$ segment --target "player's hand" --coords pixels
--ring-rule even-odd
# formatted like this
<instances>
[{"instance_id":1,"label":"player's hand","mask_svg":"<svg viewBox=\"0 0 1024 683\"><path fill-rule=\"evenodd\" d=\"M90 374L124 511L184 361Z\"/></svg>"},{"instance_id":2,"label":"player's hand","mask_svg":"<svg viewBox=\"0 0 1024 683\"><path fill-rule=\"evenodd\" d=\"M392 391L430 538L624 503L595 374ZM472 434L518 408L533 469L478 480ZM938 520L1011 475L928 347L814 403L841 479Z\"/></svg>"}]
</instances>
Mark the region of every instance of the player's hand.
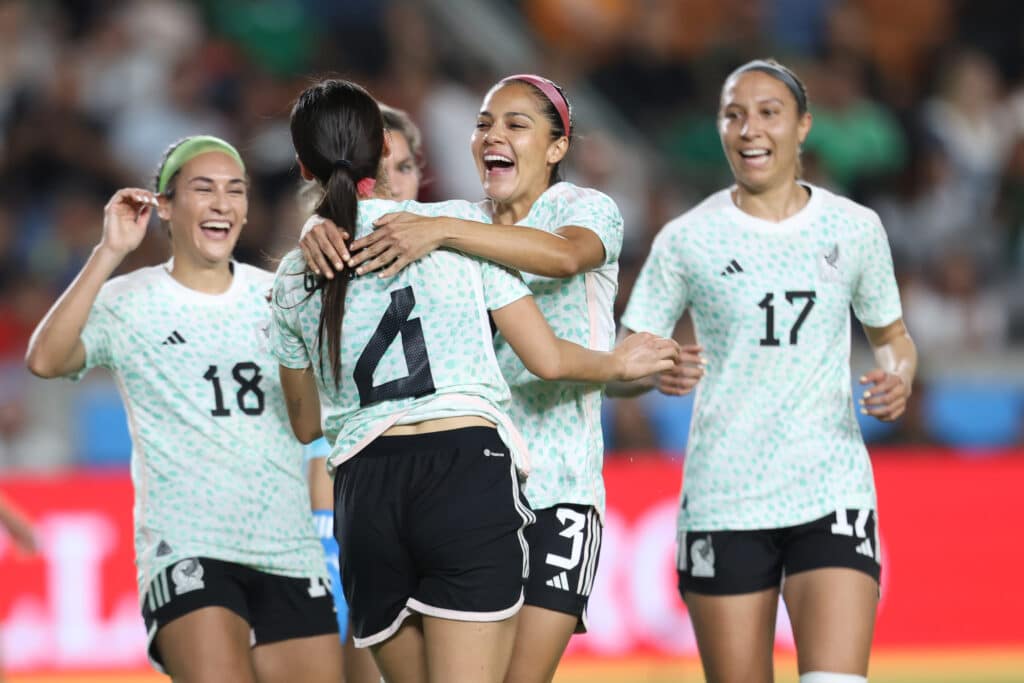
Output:
<instances>
[{"instance_id":1,"label":"player's hand","mask_svg":"<svg viewBox=\"0 0 1024 683\"><path fill-rule=\"evenodd\" d=\"M139 246L145 236L151 212L159 205L153 192L138 188L124 188L116 192L107 203L104 209L103 231L100 243L101 247L122 258Z\"/></svg>"},{"instance_id":2,"label":"player's hand","mask_svg":"<svg viewBox=\"0 0 1024 683\"><path fill-rule=\"evenodd\" d=\"M680 358L680 347L674 340L659 337L648 332L633 333L621 341L612 352L619 362L620 372L619 381L630 381L657 373L671 370Z\"/></svg>"},{"instance_id":3,"label":"player's hand","mask_svg":"<svg viewBox=\"0 0 1024 683\"><path fill-rule=\"evenodd\" d=\"M703 377L706 371L707 360L701 354L703 346L694 344L680 346L679 358L672 368L658 374L655 378L655 386L662 393L672 396L682 396L690 392Z\"/></svg>"},{"instance_id":4,"label":"player's hand","mask_svg":"<svg viewBox=\"0 0 1024 683\"><path fill-rule=\"evenodd\" d=\"M859 402L863 414L870 415L884 422L889 422L897 419L905 412L907 401L911 394L911 387L898 375L888 373L881 369L876 368L860 378L860 384L869 385Z\"/></svg>"},{"instance_id":5,"label":"player's hand","mask_svg":"<svg viewBox=\"0 0 1024 683\"><path fill-rule=\"evenodd\" d=\"M409 212L399 212L384 215L374 222L375 230L370 234L352 243L353 256L350 266L356 269L358 275L379 271L379 277L386 278L394 276L409 264L423 257L441 246L444 238L443 225L444 218L420 216Z\"/></svg>"},{"instance_id":6,"label":"player's hand","mask_svg":"<svg viewBox=\"0 0 1024 683\"><path fill-rule=\"evenodd\" d=\"M298 245L308 266L316 275L322 275L328 279L333 279L336 272L341 272L351 257L346 243L350 238L349 233L339 228L330 220L314 215L307 222L308 230L304 229Z\"/></svg>"}]
</instances>

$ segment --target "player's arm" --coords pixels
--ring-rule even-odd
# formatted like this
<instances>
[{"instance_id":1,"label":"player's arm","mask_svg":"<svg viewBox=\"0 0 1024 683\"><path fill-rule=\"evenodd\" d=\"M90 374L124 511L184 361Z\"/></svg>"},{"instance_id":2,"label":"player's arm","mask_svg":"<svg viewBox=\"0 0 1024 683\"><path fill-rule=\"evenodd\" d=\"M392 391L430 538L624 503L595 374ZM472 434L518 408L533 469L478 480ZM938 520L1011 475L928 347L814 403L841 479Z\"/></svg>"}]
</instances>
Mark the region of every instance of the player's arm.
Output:
<instances>
[{"instance_id":1,"label":"player's arm","mask_svg":"<svg viewBox=\"0 0 1024 683\"><path fill-rule=\"evenodd\" d=\"M126 256L140 244L145 235L150 213L157 202L151 191L135 188L127 188L116 192L104 208L103 236L78 275L47 313L33 332L26 355L26 363L30 371L37 376L48 378L66 375L84 368L86 361L86 351L80 337L100 289Z\"/></svg>"},{"instance_id":2,"label":"player's arm","mask_svg":"<svg viewBox=\"0 0 1024 683\"><path fill-rule=\"evenodd\" d=\"M912 386L917 367L917 350L901 318L883 327L863 326L878 366L860 378L861 385L868 385L860 401L862 412L883 421L893 421L903 414L912 391Z\"/></svg>"},{"instance_id":3,"label":"player's arm","mask_svg":"<svg viewBox=\"0 0 1024 683\"><path fill-rule=\"evenodd\" d=\"M644 333L629 336L611 352L595 351L556 337L531 296L526 296L491 312L496 326L529 371L544 380L568 380L595 383L634 379L671 368L678 358L678 345L672 340Z\"/></svg>"},{"instance_id":4,"label":"player's arm","mask_svg":"<svg viewBox=\"0 0 1024 683\"><path fill-rule=\"evenodd\" d=\"M292 429L298 440L304 444L308 444L322 436L319 395L314 375L311 368L295 369L280 365L279 370L280 381L285 398L288 415Z\"/></svg>"},{"instance_id":5,"label":"player's arm","mask_svg":"<svg viewBox=\"0 0 1024 683\"><path fill-rule=\"evenodd\" d=\"M5 528L18 546L27 553L35 552L37 545L35 534L29 521L11 504L2 496L0 496L0 527Z\"/></svg>"},{"instance_id":6,"label":"player's arm","mask_svg":"<svg viewBox=\"0 0 1024 683\"><path fill-rule=\"evenodd\" d=\"M679 358L672 368L657 374L630 381L617 381L609 383L606 387L607 396L621 398L634 397L656 388L664 394L672 396L682 396L693 390L705 373L707 361L702 355L703 346L695 344L680 345ZM617 340L620 342L633 333L629 328L620 327Z\"/></svg>"},{"instance_id":7,"label":"player's arm","mask_svg":"<svg viewBox=\"0 0 1024 683\"><path fill-rule=\"evenodd\" d=\"M336 264L343 260L360 274L379 271L382 277L391 277L410 263L441 247L450 248L522 271L553 278L563 278L591 270L603 264L606 258L605 246L596 232L585 227L568 225L551 232L527 227L492 224L448 217L426 217L406 212L386 214L375 222L376 229L370 234L351 243L347 251L344 246L344 234L329 222L320 223L306 233L301 242L308 264L324 269L328 277L332 277L328 262ZM326 258L313 256L315 251L322 251Z\"/></svg>"}]
</instances>

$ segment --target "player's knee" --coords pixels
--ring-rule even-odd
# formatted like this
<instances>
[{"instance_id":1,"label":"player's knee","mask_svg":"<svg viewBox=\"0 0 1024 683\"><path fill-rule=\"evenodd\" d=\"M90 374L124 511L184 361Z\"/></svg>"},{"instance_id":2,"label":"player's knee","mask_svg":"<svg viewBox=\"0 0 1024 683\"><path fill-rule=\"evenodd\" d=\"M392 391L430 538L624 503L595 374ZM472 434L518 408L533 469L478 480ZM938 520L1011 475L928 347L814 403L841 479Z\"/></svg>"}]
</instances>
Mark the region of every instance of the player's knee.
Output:
<instances>
[{"instance_id":1,"label":"player's knee","mask_svg":"<svg viewBox=\"0 0 1024 683\"><path fill-rule=\"evenodd\" d=\"M816 671L800 675L799 679L799 683L867 683L867 677L851 674Z\"/></svg>"}]
</instances>

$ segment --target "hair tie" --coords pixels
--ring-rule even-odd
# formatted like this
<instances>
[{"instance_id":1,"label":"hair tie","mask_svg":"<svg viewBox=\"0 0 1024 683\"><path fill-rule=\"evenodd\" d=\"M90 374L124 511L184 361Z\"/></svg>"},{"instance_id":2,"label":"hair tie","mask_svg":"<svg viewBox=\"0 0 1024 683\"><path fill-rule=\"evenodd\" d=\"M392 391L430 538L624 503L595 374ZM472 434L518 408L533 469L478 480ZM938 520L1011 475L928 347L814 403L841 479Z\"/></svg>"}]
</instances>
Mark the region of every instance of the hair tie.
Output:
<instances>
[{"instance_id":1,"label":"hair tie","mask_svg":"<svg viewBox=\"0 0 1024 683\"><path fill-rule=\"evenodd\" d=\"M349 171L352 169L352 165L350 161L346 159L342 158L334 161L332 165L335 170L339 169Z\"/></svg>"},{"instance_id":2,"label":"hair tie","mask_svg":"<svg viewBox=\"0 0 1024 683\"><path fill-rule=\"evenodd\" d=\"M374 178L364 177L356 183L357 194L361 197L365 197L367 198L372 196L375 188L376 181Z\"/></svg>"}]
</instances>

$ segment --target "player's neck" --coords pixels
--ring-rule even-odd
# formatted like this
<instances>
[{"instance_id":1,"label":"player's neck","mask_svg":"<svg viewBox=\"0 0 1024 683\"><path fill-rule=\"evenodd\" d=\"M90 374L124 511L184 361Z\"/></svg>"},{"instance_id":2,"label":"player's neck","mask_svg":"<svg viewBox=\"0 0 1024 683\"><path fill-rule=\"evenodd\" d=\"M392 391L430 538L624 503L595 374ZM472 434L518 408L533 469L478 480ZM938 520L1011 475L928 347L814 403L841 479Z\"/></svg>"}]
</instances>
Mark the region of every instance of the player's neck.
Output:
<instances>
[{"instance_id":1,"label":"player's neck","mask_svg":"<svg viewBox=\"0 0 1024 683\"><path fill-rule=\"evenodd\" d=\"M781 222L794 215L806 206L810 198L810 192L802 185L795 181L776 188L771 188L756 192L739 184L735 188L731 193L734 204L743 212L760 219L773 222Z\"/></svg>"},{"instance_id":2,"label":"player's neck","mask_svg":"<svg viewBox=\"0 0 1024 683\"><path fill-rule=\"evenodd\" d=\"M511 197L506 200L491 200L492 212L492 222L496 224L512 225L518 223L526 218L535 203L547 188L543 187L535 187L519 196Z\"/></svg>"},{"instance_id":3,"label":"player's neck","mask_svg":"<svg viewBox=\"0 0 1024 683\"><path fill-rule=\"evenodd\" d=\"M210 264L200 264L186 259L175 257L169 272L174 279L187 288L206 294L222 294L230 289L233 279L233 265L229 262Z\"/></svg>"}]
</instances>

